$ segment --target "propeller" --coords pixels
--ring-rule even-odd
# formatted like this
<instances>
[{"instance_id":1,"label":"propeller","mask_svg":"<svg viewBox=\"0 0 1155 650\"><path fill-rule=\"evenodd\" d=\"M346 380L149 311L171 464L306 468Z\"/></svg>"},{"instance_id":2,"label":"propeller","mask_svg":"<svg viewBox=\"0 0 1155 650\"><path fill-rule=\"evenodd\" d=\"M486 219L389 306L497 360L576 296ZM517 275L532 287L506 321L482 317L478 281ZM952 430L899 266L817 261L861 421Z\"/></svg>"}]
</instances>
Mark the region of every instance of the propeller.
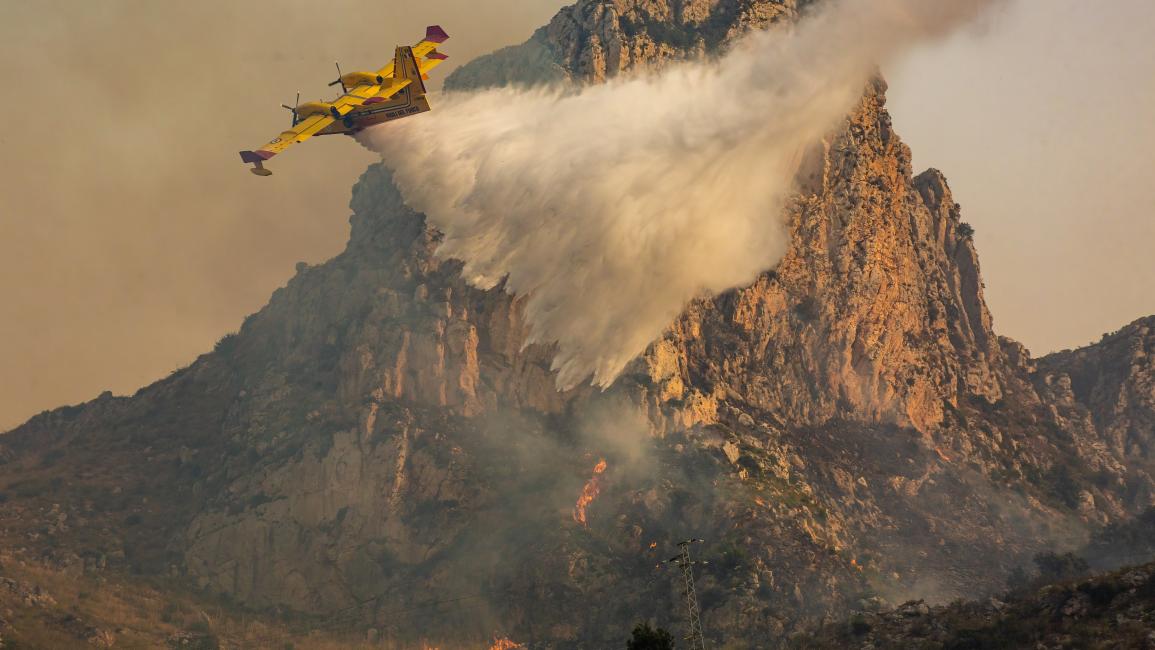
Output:
<instances>
[{"instance_id":1,"label":"propeller","mask_svg":"<svg viewBox=\"0 0 1155 650\"><path fill-rule=\"evenodd\" d=\"M338 62L334 62L338 72L338 76L337 80L329 83L328 86L332 86L340 84L343 92L348 92L347 88L343 81L342 76L343 76Z\"/></svg>"},{"instance_id":2,"label":"propeller","mask_svg":"<svg viewBox=\"0 0 1155 650\"><path fill-rule=\"evenodd\" d=\"M281 105L282 107L291 111L292 115L292 122L291 126L295 126L298 122L297 109L296 107L299 106L300 91L298 91L293 106L289 106L284 104Z\"/></svg>"}]
</instances>

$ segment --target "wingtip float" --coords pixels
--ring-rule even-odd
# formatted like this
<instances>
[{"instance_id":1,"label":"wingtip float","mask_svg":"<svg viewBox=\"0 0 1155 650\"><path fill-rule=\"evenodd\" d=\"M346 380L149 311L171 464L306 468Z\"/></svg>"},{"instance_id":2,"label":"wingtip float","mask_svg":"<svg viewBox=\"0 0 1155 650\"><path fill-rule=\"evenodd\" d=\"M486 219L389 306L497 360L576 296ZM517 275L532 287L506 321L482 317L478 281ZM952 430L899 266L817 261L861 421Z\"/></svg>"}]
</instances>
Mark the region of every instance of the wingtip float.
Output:
<instances>
[{"instance_id":1,"label":"wingtip float","mask_svg":"<svg viewBox=\"0 0 1155 650\"><path fill-rule=\"evenodd\" d=\"M268 176L273 173L264 166L265 162L290 146L316 135L353 134L367 127L431 110L426 94L425 82L429 71L449 57L437 51L436 47L450 37L439 25L427 26L425 38L415 45L396 47L394 61L375 72L356 71L342 74L338 65L339 78L329 85L341 85L344 94L331 102L298 102L293 106L283 106L292 112L292 127L256 150L240 152L242 162L252 165L250 172L260 176Z\"/></svg>"}]
</instances>

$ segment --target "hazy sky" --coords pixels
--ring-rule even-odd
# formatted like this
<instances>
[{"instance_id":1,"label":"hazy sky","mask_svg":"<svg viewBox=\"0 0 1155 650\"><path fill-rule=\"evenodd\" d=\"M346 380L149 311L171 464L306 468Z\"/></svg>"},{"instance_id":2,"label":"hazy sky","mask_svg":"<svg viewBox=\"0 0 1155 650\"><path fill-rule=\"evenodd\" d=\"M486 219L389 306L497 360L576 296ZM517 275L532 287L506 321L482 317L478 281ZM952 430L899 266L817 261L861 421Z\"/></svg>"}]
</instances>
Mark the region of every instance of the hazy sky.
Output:
<instances>
[{"instance_id":1,"label":"hazy sky","mask_svg":"<svg viewBox=\"0 0 1155 650\"><path fill-rule=\"evenodd\" d=\"M945 172L965 220L973 225L996 331L1025 343L1036 355L1087 344L1141 316L1155 314L1155 6L1151 0L1108 0L1091 4L1074 0L1016 0L981 32L965 33L928 51L912 53L904 66L887 72L891 87L889 103L898 132L912 148L916 170L934 166Z\"/></svg>"},{"instance_id":2,"label":"hazy sky","mask_svg":"<svg viewBox=\"0 0 1155 650\"><path fill-rule=\"evenodd\" d=\"M298 260L316 264L340 252L347 238L349 189L374 156L346 137L321 137L273 161L274 175L263 179L248 173L236 152L263 144L289 125L290 115L278 105L291 102L298 88L304 101L333 96L334 59L346 70L375 69L391 59L395 44L419 41L429 23L441 23L452 37L442 48L451 58L433 73L435 88L453 67L475 56L527 38L563 3L520 0L332 0L321 9L309 0L159 2L155 0L0 0L0 86L6 94L0 106L0 185L0 431L43 409L90 399L105 389L126 394L189 362L265 303L270 293L289 279Z\"/></svg>"},{"instance_id":3,"label":"hazy sky","mask_svg":"<svg viewBox=\"0 0 1155 650\"><path fill-rule=\"evenodd\" d=\"M305 0L268 3L204 0L194 3L161 3L154 0L1 0L6 18L0 25L0 116L6 126L0 141L0 430L46 408L86 400L106 389L126 394L207 352L292 275L296 261L317 263L339 252L347 237L348 189L372 156L347 138L320 138L274 161L275 175L260 179L246 172L235 152L264 143L288 123L288 113L278 107L300 89L304 100L328 96L334 58L347 70L380 66L398 42L414 42L429 23L440 22L453 37L444 47L453 65L500 46L522 41L564 3L559 0L335 0L322 12ZM915 166L944 169L977 239L996 328L1039 352L1086 343L1138 316L1155 313L1155 195L1150 190L1155 139L1155 43L1149 37L1155 5L1144 0L1112 0L1089 7L1071 0L1019 0L987 29L918 53L907 65L888 71L896 128L915 151ZM450 65L433 73L442 80Z\"/></svg>"}]
</instances>

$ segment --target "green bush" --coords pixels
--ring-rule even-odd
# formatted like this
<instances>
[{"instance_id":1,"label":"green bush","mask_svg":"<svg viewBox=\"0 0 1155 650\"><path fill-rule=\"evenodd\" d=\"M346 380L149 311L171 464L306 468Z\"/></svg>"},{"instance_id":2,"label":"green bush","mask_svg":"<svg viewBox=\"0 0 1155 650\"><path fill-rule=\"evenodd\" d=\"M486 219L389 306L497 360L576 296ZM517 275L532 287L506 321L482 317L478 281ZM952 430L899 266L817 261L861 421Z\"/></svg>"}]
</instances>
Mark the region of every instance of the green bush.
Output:
<instances>
[{"instance_id":1,"label":"green bush","mask_svg":"<svg viewBox=\"0 0 1155 650\"><path fill-rule=\"evenodd\" d=\"M214 352L223 356L228 356L232 354L236 348L237 338L237 333L229 333L218 340L214 346Z\"/></svg>"},{"instance_id":2,"label":"green bush","mask_svg":"<svg viewBox=\"0 0 1155 650\"><path fill-rule=\"evenodd\" d=\"M639 623L634 627L631 637L627 643L627 650L674 650L673 638L669 632L659 627L654 629L647 623Z\"/></svg>"}]
</instances>

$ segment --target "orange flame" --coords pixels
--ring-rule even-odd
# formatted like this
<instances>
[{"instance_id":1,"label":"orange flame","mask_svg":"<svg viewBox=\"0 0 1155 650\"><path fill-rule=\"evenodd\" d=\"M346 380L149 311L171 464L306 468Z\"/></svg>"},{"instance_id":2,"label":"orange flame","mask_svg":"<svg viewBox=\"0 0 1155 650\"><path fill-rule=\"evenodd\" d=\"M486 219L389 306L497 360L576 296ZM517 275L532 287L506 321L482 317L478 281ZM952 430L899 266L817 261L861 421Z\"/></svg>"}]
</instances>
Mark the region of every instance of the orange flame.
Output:
<instances>
[{"instance_id":1,"label":"orange flame","mask_svg":"<svg viewBox=\"0 0 1155 650\"><path fill-rule=\"evenodd\" d=\"M951 462L950 458L938 447L935 445L934 450L941 459L945 462Z\"/></svg>"},{"instance_id":2,"label":"orange flame","mask_svg":"<svg viewBox=\"0 0 1155 650\"><path fill-rule=\"evenodd\" d=\"M857 562L856 558L851 558L850 563L851 566L859 571L863 571L863 567Z\"/></svg>"},{"instance_id":3,"label":"orange flame","mask_svg":"<svg viewBox=\"0 0 1155 650\"><path fill-rule=\"evenodd\" d=\"M657 546L657 542L651 542L649 546L649 549L655 549Z\"/></svg>"},{"instance_id":4,"label":"orange flame","mask_svg":"<svg viewBox=\"0 0 1155 650\"><path fill-rule=\"evenodd\" d=\"M607 464L604 459L600 459L593 469L593 476L587 481L575 505L573 512L573 517L574 521L588 528L586 512L587 507L597 497L600 492L600 475L607 469Z\"/></svg>"},{"instance_id":5,"label":"orange flame","mask_svg":"<svg viewBox=\"0 0 1155 650\"><path fill-rule=\"evenodd\" d=\"M488 650L516 650L524 647L522 644L516 643L507 638L501 637L496 637L492 645Z\"/></svg>"}]
</instances>

